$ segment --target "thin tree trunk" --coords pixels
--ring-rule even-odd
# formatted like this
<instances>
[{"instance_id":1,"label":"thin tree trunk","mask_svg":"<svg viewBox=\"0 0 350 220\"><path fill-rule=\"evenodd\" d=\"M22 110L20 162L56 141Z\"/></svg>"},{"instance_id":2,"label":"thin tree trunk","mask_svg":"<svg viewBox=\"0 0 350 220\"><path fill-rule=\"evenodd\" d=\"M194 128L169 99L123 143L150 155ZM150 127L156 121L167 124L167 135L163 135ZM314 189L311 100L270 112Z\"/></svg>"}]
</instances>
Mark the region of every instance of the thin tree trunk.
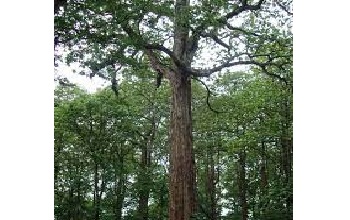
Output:
<instances>
[{"instance_id":1,"label":"thin tree trunk","mask_svg":"<svg viewBox=\"0 0 350 220\"><path fill-rule=\"evenodd\" d=\"M98 186L99 179L98 170L98 165L95 161L94 174L94 218L95 220L99 220L100 218L100 203L99 192L100 190Z\"/></svg>"},{"instance_id":2,"label":"thin tree trunk","mask_svg":"<svg viewBox=\"0 0 350 220\"><path fill-rule=\"evenodd\" d=\"M58 159L60 155L61 150L61 146L60 143L55 143L57 147L57 151L54 156L55 157L54 172L54 182L55 192L58 192L58 174L60 169L59 164L59 159Z\"/></svg>"},{"instance_id":3,"label":"thin tree trunk","mask_svg":"<svg viewBox=\"0 0 350 220\"><path fill-rule=\"evenodd\" d=\"M246 155L245 150L243 150L239 153L239 157L238 161L240 166L239 169L239 193L241 210L242 220L247 220L248 218L248 206L246 196L246 182L245 178L246 174L245 168L246 164Z\"/></svg>"},{"instance_id":4,"label":"thin tree trunk","mask_svg":"<svg viewBox=\"0 0 350 220\"><path fill-rule=\"evenodd\" d=\"M138 214L138 219L141 220L147 220L148 218L148 204L150 189L150 179L149 175L150 157L150 153L147 145L143 147L141 158L141 169L139 175L139 180L142 185L140 189L139 188L139 193Z\"/></svg>"},{"instance_id":5,"label":"thin tree trunk","mask_svg":"<svg viewBox=\"0 0 350 220\"><path fill-rule=\"evenodd\" d=\"M154 138L156 130L156 124L154 112L154 103L152 103L152 107L151 111L153 115L152 116L152 122L151 127L149 131L145 137L145 144L143 145L142 152L140 160L141 169L140 170L139 177L139 181L142 185L139 191L139 195L138 214L137 218L140 220L147 220L149 215L149 209L148 205L150 190L151 182L150 175L149 171L151 163L151 150L154 140Z\"/></svg>"},{"instance_id":6,"label":"thin tree trunk","mask_svg":"<svg viewBox=\"0 0 350 220\"><path fill-rule=\"evenodd\" d=\"M74 214L71 207L74 207L74 201L73 203L74 195L74 187L72 186L70 186L69 191L68 204L69 202L70 208L68 210L68 219L70 219L68 220L73 219ZM71 179L71 185L72 183L72 177Z\"/></svg>"},{"instance_id":7,"label":"thin tree trunk","mask_svg":"<svg viewBox=\"0 0 350 220\"><path fill-rule=\"evenodd\" d=\"M211 220L216 220L218 216L217 209L217 202L216 189L216 185L218 181L218 172L215 172L214 156L213 154L212 147L208 147L210 148L207 148L207 162L206 169L207 175L206 188L206 192L207 204L208 202L210 208L209 209L208 218Z\"/></svg>"},{"instance_id":8,"label":"thin tree trunk","mask_svg":"<svg viewBox=\"0 0 350 220\"><path fill-rule=\"evenodd\" d=\"M117 182L116 180L115 189L115 193L116 199L114 205L115 203L114 214L114 219L117 220L121 220L122 218L122 211L124 199L124 175L122 175Z\"/></svg>"},{"instance_id":9,"label":"thin tree trunk","mask_svg":"<svg viewBox=\"0 0 350 220\"><path fill-rule=\"evenodd\" d=\"M101 215L101 207L102 195L105 190L106 184L105 178L102 175L101 182L102 180L101 184L100 191L99 193L97 202L96 207L97 212L96 212L97 214L95 220L98 219L100 219Z\"/></svg>"},{"instance_id":10,"label":"thin tree trunk","mask_svg":"<svg viewBox=\"0 0 350 220\"><path fill-rule=\"evenodd\" d=\"M260 172L261 178L261 190L264 194L265 193L268 182L267 177L267 166L266 149L265 143L263 140L261 143L261 168Z\"/></svg>"},{"instance_id":11,"label":"thin tree trunk","mask_svg":"<svg viewBox=\"0 0 350 220\"><path fill-rule=\"evenodd\" d=\"M282 169L284 176L284 186L288 188L291 184L292 178L292 150L293 146L292 143L292 139L293 138L289 137L288 130L290 128L291 124L291 104L289 99L288 96L290 88L286 88L287 96L284 101L282 111L282 135L281 139L282 155ZM285 199L286 199L287 216L288 220L293 218L292 217L293 202L293 198L292 194L287 194Z\"/></svg>"},{"instance_id":12,"label":"thin tree trunk","mask_svg":"<svg viewBox=\"0 0 350 220\"><path fill-rule=\"evenodd\" d=\"M291 164L292 158L292 141L287 139L288 138L283 138L282 141L282 159L283 163L282 165L284 177L284 187L289 187L291 183L292 179L292 162ZM288 219L292 219L292 213L293 197L291 194L287 194L285 200L286 198L286 206L288 214Z\"/></svg>"},{"instance_id":13,"label":"thin tree trunk","mask_svg":"<svg viewBox=\"0 0 350 220\"><path fill-rule=\"evenodd\" d=\"M168 189L167 189L165 181L166 181L166 178L164 174L163 179L164 183L162 185L159 191L159 195L158 210L158 220L163 220L164 218L164 210L165 210L167 205L165 195L166 194ZM164 168L164 173L166 173L165 169Z\"/></svg>"},{"instance_id":14,"label":"thin tree trunk","mask_svg":"<svg viewBox=\"0 0 350 220\"><path fill-rule=\"evenodd\" d=\"M81 182L79 179L77 189L78 196L77 194L77 206L78 204L77 211L77 220L82 219L83 219L82 210L82 206L81 201L82 203L81 194Z\"/></svg>"},{"instance_id":15,"label":"thin tree trunk","mask_svg":"<svg viewBox=\"0 0 350 220\"><path fill-rule=\"evenodd\" d=\"M260 151L261 156L261 160L260 175L261 180L260 183L260 190L261 192L260 197L260 201L262 197L263 198L266 198L267 187L268 183L267 170L267 165L266 148L265 143L263 140L261 143L261 153ZM262 219L264 219L267 217L265 216L266 210L266 205L261 203L261 211ZM261 200L260 202L262 202Z\"/></svg>"},{"instance_id":16,"label":"thin tree trunk","mask_svg":"<svg viewBox=\"0 0 350 220\"><path fill-rule=\"evenodd\" d=\"M113 211L115 220L121 220L122 218L122 213L124 198L125 178L126 178L124 174L124 156L123 149L121 146L119 156L119 160L118 167L113 167L115 168L114 179L115 177L114 192L115 198Z\"/></svg>"}]
</instances>

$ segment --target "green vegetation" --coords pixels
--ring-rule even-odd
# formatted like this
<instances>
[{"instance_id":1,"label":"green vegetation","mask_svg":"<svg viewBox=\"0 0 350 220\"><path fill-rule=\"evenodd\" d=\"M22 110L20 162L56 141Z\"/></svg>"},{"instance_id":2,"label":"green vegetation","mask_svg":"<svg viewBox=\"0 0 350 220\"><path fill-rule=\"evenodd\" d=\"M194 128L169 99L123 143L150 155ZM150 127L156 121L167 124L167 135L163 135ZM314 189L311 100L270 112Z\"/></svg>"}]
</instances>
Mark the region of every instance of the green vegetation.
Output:
<instances>
[{"instance_id":1,"label":"green vegetation","mask_svg":"<svg viewBox=\"0 0 350 220\"><path fill-rule=\"evenodd\" d=\"M55 90L55 216L56 220L159 219L181 220L198 219L222 220L227 219L247 220L254 219L269 220L292 219L293 206L292 119L292 15L288 8L291 2L262 0L256 1L208 1L168 0L154 1L140 0L130 1L56 0L55 5L55 46L67 50L67 56L56 53L55 60L67 64L78 62L87 70L91 77L97 76L110 80L112 85L93 94L89 94L69 82L61 83ZM236 66L246 66L246 71L229 69ZM212 82L205 82L208 77Z\"/></svg>"}]
</instances>

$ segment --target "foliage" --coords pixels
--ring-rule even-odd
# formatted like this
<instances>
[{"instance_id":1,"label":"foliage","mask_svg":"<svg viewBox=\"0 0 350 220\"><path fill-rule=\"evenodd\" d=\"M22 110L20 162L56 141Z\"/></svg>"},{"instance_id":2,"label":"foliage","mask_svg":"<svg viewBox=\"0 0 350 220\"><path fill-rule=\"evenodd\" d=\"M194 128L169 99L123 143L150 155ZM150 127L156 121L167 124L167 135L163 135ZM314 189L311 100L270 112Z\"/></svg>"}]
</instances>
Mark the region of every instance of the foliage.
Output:
<instances>
[{"instance_id":1,"label":"foliage","mask_svg":"<svg viewBox=\"0 0 350 220\"><path fill-rule=\"evenodd\" d=\"M116 97L109 88L92 95L85 94L78 96L77 90L70 90L74 99L63 99L68 94L58 93L63 88L56 88L58 96L56 101L61 103L55 107L55 214L57 219L68 219L68 214L76 219L93 219L96 203L94 203L94 167L98 164L98 177L106 180L106 187L101 200L101 219L115 218L114 208L117 201L113 188L120 177L124 176L122 215L126 219L136 219L139 193L144 188L150 188L149 207L149 219L167 219L169 165L168 160L168 112L169 92L166 85L154 91L155 87L146 80L138 79L121 85L120 96ZM210 111L205 101L206 89L198 83L193 84L193 103L194 139L197 162L198 195L201 206L197 215L197 219L207 219L212 202L208 193L208 172L212 163L216 177L215 192L216 207L218 218L240 219L240 201L238 185L239 155L243 148L246 153L246 168L247 199L251 219L288 219L289 214L285 206L287 195L292 194L291 181L285 184L286 177L281 165L281 136L286 135L291 138L290 128L284 135L281 128L284 115L281 109L283 101L292 97L285 86L279 82L253 74L233 73L218 79L215 87L219 89L210 101L214 109L222 111L218 114ZM145 143L144 135L153 127L149 117L156 114L155 139L152 148L151 165L147 171L140 165L141 145ZM266 147L267 172L268 186L263 194L261 186L261 166L262 160L261 144L263 140ZM151 177L145 182L139 181L138 177L145 172Z\"/></svg>"},{"instance_id":2,"label":"foliage","mask_svg":"<svg viewBox=\"0 0 350 220\"><path fill-rule=\"evenodd\" d=\"M78 62L92 77L96 75L111 80L112 86L94 94L88 94L74 85L59 86L55 92L55 219L166 219L193 214L192 209L185 212L182 204L172 204L182 209L176 215L168 214L168 203L173 201L174 189L178 189L180 201L192 201L193 197L186 195L182 184L196 185L198 209L192 217L196 219L292 219L292 87L293 83L292 64L292 14L289 1L261 0L208 1L164 0L157 1L143 0L128 1L56 0L55 5L55 46L63 48L67 55L55 53L55 61L60 60L67 64ZM181 167L183 157L188 161L195 158L195 184L187 182L193 180L192 168L188 175ZM169 156L172 152L178 157L176 173L169 171ZM169 184L169 176L181 179L174 185ZM246 71L235 71L229 68L245 65ZM181 132L183 118L192 120ZM211 77L213 84L202 82L204 77ZM188 146L167 147L185 142ZM185 153L192 151L192 131L194 156ZM121 82L117 83L117 78L122 78Z\"/></svg>"}]
</instances>

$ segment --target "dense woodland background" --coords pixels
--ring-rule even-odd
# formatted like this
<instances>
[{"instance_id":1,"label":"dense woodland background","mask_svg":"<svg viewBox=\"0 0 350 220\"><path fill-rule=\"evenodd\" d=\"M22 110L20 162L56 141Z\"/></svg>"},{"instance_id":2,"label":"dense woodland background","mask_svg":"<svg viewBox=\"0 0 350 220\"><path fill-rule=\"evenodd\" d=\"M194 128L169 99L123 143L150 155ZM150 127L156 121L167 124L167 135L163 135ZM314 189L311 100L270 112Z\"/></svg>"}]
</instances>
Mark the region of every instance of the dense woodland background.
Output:
<instances>
[{"instance_id":1,"label":"dense woodland background","mask_svg":"<svg viewBox=\"0 0 350 220\"><path fill-rule=\"evenodd\" d=\"M57 220L157 219L184 220L195 219L222 220L226 219L249 220L254 219L269 220L292 219L293 207L293 178L292 89L293 85L292 52L292 13L290 9L291 2L270 0L202 1L174 0L154 1L139 0L129 1L56 0L55 5L55 65L67 65L78 62L84 69L81 73L91 77L98 76L111 81L111 85L91 94L58 75L55 93L55 216ZM238 71L230 67L245 66L244 70Z\"/></svg>"},{"instance_id":2,"label":"dense woodland background","mask_svg":"<svg viewBox=\"0 0 350 220\"><path fill-rule=\"evenodd\" d=\"M121 86L120 93L117 97L109 87L94 94L88 94L76 86L58 86L55 91L55 214L57 219L168 219L169 149L168 145L169 109L169 87L165 83L157 91L148 78L127 79ZM292 95L288 87L266 77L260 77L256 74L232 73L218 79L212 89L215 95L211 96L210 101L212 108L220 113L211 112L206 103L207 90L199 83L193 83L193 98L194 146L196 157L199 207L198 219L291 219L292 207Z\"/></svg>"}]
</instances>

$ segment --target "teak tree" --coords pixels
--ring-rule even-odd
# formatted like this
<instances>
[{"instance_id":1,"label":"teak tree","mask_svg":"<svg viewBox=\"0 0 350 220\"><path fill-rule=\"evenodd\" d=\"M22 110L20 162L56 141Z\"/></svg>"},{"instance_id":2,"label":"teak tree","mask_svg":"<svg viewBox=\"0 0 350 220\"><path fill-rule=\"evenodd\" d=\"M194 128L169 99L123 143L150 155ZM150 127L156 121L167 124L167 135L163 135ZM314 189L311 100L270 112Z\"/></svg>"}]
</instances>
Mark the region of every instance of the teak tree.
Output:
<instances>
[{"instance_id":1,"label":"teak tree","mask_svg":"<svg viewBox=\"0 0 350 220\"><path fill-rule=\"evenodd\" d=\"M111 79L116 91L116 72L121 70L121 67L144 69L151 67L158 75L157 84L159 85L163 77L169 80L171 88L170 141L170 165L169 220L188 220L196 211L196 187L195 162L192 143L191 82L192 78L208 77L227 68L240 65L251 65L259 67L261 71L278 79L287 84L286 77L277 72L290 66L292 61L291 40L282 33L281 25L290 22L292 14L288 9L291 2L267 0L234 0L230 1L220 0L205 0L201 1L179 0L102 0L98 1L90 0L55 0L55 47L69 47L67 63L75 61L80 63L91 69L91 78L95 75ZM212 62L207 65L200 63L206 54L212 56ZM278 44L273 51L267 49L263 46L271 43ZM276 25L267 21L272 17L276 18Z\"/></svg>"}]
</instances>

